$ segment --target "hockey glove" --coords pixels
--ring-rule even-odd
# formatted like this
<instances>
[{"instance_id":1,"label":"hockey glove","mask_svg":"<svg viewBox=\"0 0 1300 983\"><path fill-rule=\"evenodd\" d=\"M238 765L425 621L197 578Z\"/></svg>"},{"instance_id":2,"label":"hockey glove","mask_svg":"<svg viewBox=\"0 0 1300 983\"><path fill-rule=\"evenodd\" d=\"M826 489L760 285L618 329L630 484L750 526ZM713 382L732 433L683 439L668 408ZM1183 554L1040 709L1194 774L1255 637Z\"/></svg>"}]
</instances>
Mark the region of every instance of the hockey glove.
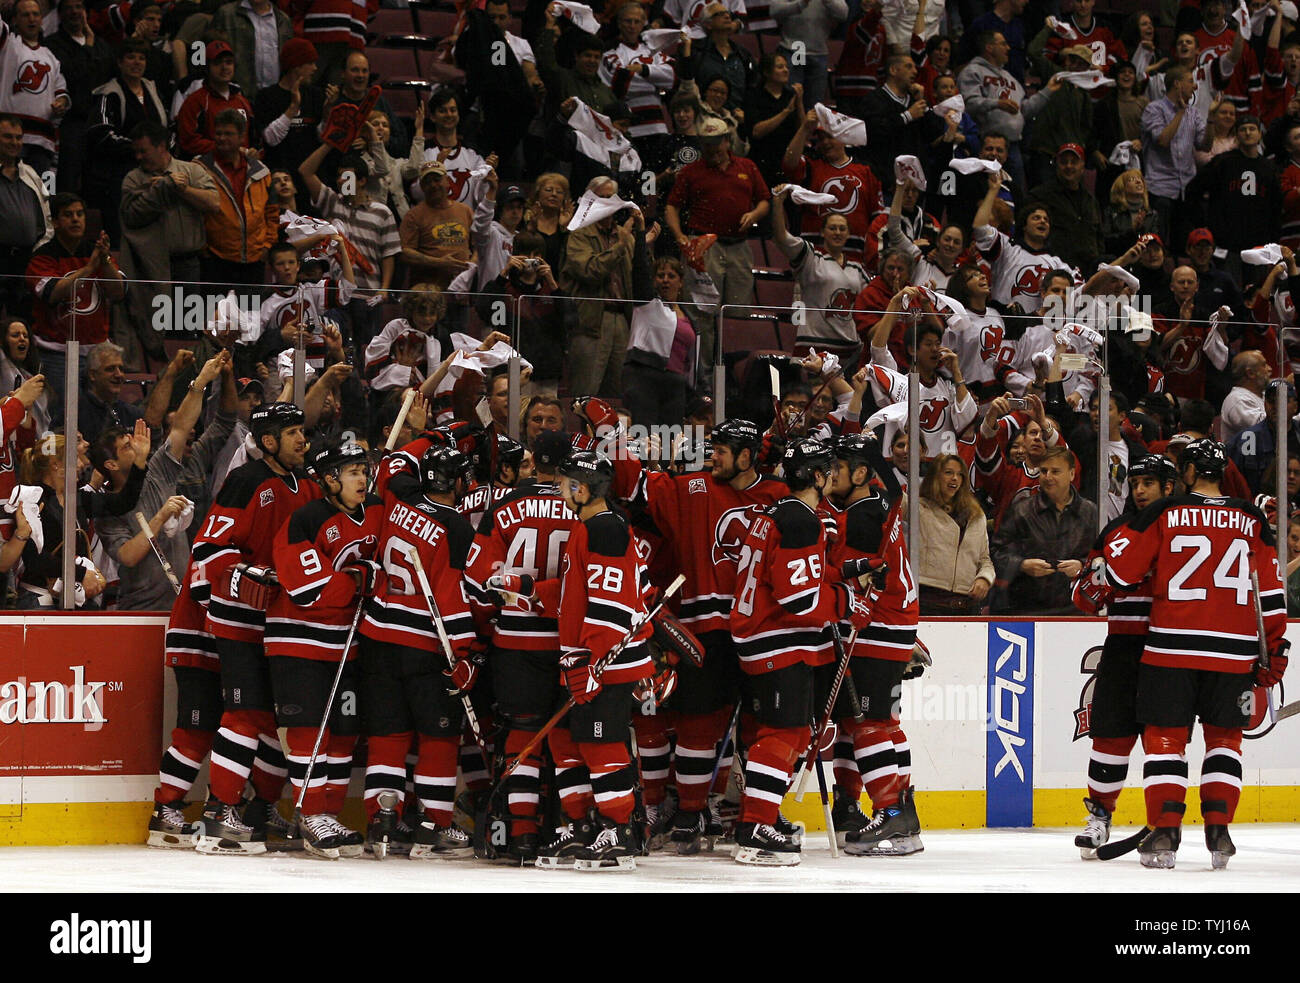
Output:
<instances>
[{"instance_id":1,"label":"hockey glove","mask_svg":"<svg viewBox=\"0 0 1300 983\"><path fill-rule=\"evenodd\" d=\"M1267 688L1278 684L1282 679L1287 667L1288 661L1287 651L1290 644L1284 640L1277 650L1270 654L1268 667L1257 666L1255 672L1255 682L1259 685Z\"/></svg>"},{"instance_id":2,"label":"hockey glove","mask_svg":"<svg viewBox=\"0 0 1300 983\"><path fill-rule=\"evenodd\" d=\"M677 688L677 674L674 668L665 668L653 677L640 680L633 689L633 699L640 705L643 716L651 714L668 699Z\"/></svg>"},{"instance_id":3,"label":"hockey glove","mask_svg":"<svg viewBox=\"0 0 1300 983\"><path fill-rule=\"evenodd\" d=\"M520 608L526 610L532 610L532 603L536 598L535 582L532 576L524 574L494 574L485 583L486 590L496 593L500 605Z\"/></svg>"},{"instance_id":4,"label":"hockey glove","mask_svg":"<svg viewBox=\"0 0 1300 983\"><path fill-rule=\"evenodd\" d=\"M611 431L619 427L620 421L617 413L609 403L595 396L581 396L574 399L572 406L574 413L583 418L589 427L592 435L601 435L601 428L606 427Z\"/></svg>"},{"instance_id":5,"label":"hockey glove","mask_svg":"<svg viewBox=\"0 0 1300 983\"><path fill-rule=\"evenodd\" d=\"M875 599L874 591L865 596L859 595L846 583L835 583L830 586L836 591L836 618L841 621L848 621L853 628L860 631L868 626L871 620L871 604Z\"/></svg>"},{"instance_id":6,"label":"hockey glove","mask_svg":"<svg viewBox=\"0 0 1300 983\"><path fill-rule=\"evenodd\" d=\"M601 685L598 679L592 674L590 665L591 651L586 649L578 649L561 656L560 665L565 684L574 702L578 704L590 703L600 691Z\"/></svg>"},{"instance_id":7,"label":"hockey glove","mask_svg":"<svg viewBox=\"0 0 1300 983\"><path fill-rule=\"evenodd\" d=\"M866 577L873 589L879 591L885 589L889 568L888 563L881 558L874 556L866 556L846 561L841 568L841 575L847 580L861 582L861 578Z\"/></svg>"},{"instance_id":8,"label":"hockey glove","mask_svg":"<svg viewBox=\"0 0 1300 983\"><path fill-rule=\"evenodd\" d=\"M1260 494L1255 497L1254 502L1255 506L1263 513L1270 524L1275 524L1277 517L1277 497L1264 494Z\"/></svg>"},{"instance_id":9,"label":"hockey glove","mask_svg":"<svg viewBox=\"0 0 1300 983\"><path fill-rule=\"evenodd\" d=\"M372 560L359 560L344 566L342 571L353 577L357 585L358 596L374 595L386 593L387 579L386 573L378 563Z\"/></svg>"},{"instance_id":10,"label":"hockey glove","mask_svg":"<svg viewBox=\"0 0 1300 983\"><path fill-rule=\"evenodd\" d=\"M769 474L780 464L785 452L787 441L773 430L770 430L764 434L759 452L756 469Z\"/></svg>"},{"instance_id":11,"label":"hockey glove","mask_svg":"<svg viewBox=\"0 0 1300 983\"><path fill-rule=\"evenodd\" d=\"M225 575L225 593L229 599L263 612L277 593L278 581L274 570L269 567L238 563L228 568Z\"/></svg>"},{"instance_id":12,"label":"hockey glove","mask_svg":"<svg viewBox=\"0 0 1300 983\"><path fill-rule=\"evenodd\" d=\"M452 697L458 697L468 693L473 689L481 669L475 662L468 658L456 660L452 666L442 673L450 680L446 690Z\"/></svg>"},{"instance_id":13,"label":"hockey glove","mask_svg":"<svg viewBox=\"0 0 1300 983\"><path fill-rule=\"evenodd\" d=\"M1105 579L1104 561L1099 556L1091 566L1084 568L1076 578L1073 587L1073 599L1076 607L1085 614L1096 615L1100 609L1108 605L1113 596L1113 590Z\"/></svg>"}]
</instances>

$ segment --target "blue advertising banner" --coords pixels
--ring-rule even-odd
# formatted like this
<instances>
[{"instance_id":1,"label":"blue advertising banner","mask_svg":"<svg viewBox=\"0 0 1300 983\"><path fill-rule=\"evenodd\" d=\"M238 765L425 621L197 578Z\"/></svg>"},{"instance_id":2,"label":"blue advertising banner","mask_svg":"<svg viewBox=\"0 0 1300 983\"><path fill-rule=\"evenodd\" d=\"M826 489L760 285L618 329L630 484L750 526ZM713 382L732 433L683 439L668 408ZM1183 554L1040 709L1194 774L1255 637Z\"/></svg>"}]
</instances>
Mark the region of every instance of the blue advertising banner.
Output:
<instances>
[{"instance_id":1,"label":"blue advertising banner","mask_svg":"<svg viewBox=\"0 0 1300 983\"><path fill-rule=\"evenodd\" d=\"M1030 827L1033 823L1034 624L1030 623L991 623L987 625L988 695L986 782L986 822L988 827Z\"/></svg>"}]
</instances>

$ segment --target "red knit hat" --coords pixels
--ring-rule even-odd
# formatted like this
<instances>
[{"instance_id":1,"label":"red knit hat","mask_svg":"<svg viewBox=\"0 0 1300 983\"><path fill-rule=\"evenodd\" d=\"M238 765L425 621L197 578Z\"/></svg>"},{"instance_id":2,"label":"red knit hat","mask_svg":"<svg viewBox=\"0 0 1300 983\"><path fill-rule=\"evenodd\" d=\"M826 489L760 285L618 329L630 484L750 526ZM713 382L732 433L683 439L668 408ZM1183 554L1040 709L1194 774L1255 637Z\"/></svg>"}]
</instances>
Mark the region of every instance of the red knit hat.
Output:
<instances>
[{"instance_id":1,"label":"red knit hat","mask_svg":"<svg viewBox=\"0 0 1300 983\"><path fill-rule=\"evenodd\" d=\"M318 58L317 50L311 42L303 38L293 37L286 41L280 50L280 69L282 74L304 65L316 62Z\"/></svg>"}]
</instances>

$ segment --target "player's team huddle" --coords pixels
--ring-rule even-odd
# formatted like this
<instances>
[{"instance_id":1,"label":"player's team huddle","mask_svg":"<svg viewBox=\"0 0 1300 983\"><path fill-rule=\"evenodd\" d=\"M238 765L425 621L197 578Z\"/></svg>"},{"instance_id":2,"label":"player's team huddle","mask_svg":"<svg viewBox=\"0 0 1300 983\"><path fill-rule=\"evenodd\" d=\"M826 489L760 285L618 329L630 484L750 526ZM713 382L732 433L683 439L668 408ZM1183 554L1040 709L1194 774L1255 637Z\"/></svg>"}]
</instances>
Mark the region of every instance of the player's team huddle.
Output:
<instances>
[{"instance_id":1,"label":"player's team huddle","mask_svg":"<svg viewBox=\"0 0 1300 983\"><path fill-rule=\"evenodd\" d=\"M596 424L612 415L598 400L576 401L587 434L542 433L530 454L508 437L457 422L402 439L400 418L372 475L371 454L353 442L308 447L299 409L279 402L255 410L250 428L264 455L231 473L205 520L167 630L167 663L175 670L179 718L161 765L148 844L223 855L300 847L318 857L478 858L543 868L634 869L636 857L666 847L688 855L727 839L738 863L797 865L803 831L779 811L787 791L815 777L833 847L853 856L908 856L922 851L908 743L898 720L902 681L922 673L930 655L917 640L918 602L903 536L904 492L872 432L796 441L775 454L756 424L735 418L712 427L700 471L646 468L616 430L596 443ZM1200 800L1216 867L1234 852L1227 830L1241 790L1241 736L1253 683L1274 684L1286 668L1285 607L1268 525L1252 504L1220 497L1223 447L1200 439L1174 463L1152 456L1130 468L1133 509L1106 529L1074 589L1080 608L1111 618L1094 699L1087 830L1076 839L1086 858L1136 845L1145 866L1173 866L1187 783L1185 744L1196 716L1206 729ZM1144 739L1148 828L1108 846L1110 821L1137 735ZM364 834L340 821L359 737L365 737ZM209 760L209 795L197 824L181 812L205 757ZM818 758L837 733L833 788L828 791ZM278 808L288 778L293 821Z\"/></svg>"}]
</instances>

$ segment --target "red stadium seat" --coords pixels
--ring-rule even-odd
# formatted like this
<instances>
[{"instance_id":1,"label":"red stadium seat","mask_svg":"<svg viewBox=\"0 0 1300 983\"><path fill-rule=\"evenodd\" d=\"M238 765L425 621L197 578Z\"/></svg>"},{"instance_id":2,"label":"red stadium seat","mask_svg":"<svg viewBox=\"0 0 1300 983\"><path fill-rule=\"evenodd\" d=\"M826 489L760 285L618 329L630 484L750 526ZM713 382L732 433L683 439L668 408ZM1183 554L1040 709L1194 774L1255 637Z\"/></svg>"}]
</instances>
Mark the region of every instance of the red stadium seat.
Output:
<instances>
[{"instance_id":1,"label":"red stadium seat","mask_svg":"<svg viewBox=\"0 0 1300 983\"><path fill-rule=\"evenodd\" d=\"M388 36L409 34L415 30L415 22L410 10L380 9L366 27L368 35L380 41Z\"/></svg>"},{"instance_id":2,"label":"red stadium seat","mask_svg":"<svg viewBox=\"0 0 1300 983\"><path fill-rule=\"evenodd\" d=\"M371 45L366 52L370 64L373 81L381 85L419 77L419 66L413 53L409 50Z\"/></svg>"},{"instance_id":3,"label":"red stadium seat","mask_svg":"<svg viewBox=\"0 0 1300 983\"><path fill-rule=\"evenodd\" d=\"M459 18L455 11L429 10L416 10L416 33L430 38L439 39L445 38L453 33Z\"/></svg>"}]
</instances>

